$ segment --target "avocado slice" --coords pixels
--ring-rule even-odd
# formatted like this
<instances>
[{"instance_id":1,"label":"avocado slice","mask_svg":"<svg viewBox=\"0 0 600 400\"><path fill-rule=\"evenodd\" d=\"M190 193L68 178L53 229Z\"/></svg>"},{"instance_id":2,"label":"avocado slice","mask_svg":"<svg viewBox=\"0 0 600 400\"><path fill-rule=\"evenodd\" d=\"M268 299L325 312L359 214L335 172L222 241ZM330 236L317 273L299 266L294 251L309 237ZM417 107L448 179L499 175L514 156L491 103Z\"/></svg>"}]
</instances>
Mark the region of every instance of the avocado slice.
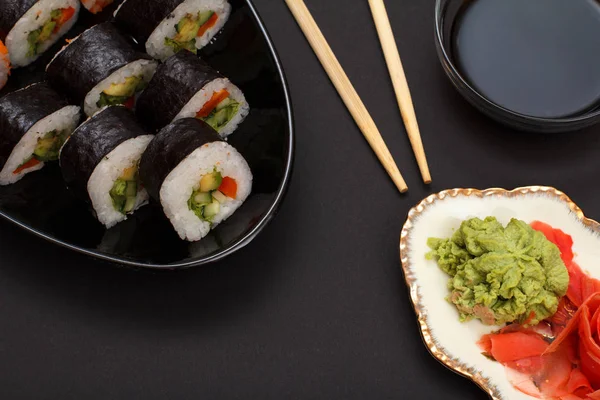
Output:
<instances>
[{"instance_id":1,"label":"avocado slice","mask_svg":"<svg viewBox=\"0 0 600 400\"><path fill-rule=\"evenodd\" d=\"M202 25L197 17L195 17L191 14L187 14L186 16L182 18L176 26L176 29L178 33L173 39L177 42L188 42L194 39L197 35L198 31Z\"/></svg>"},{"instance_id":2,"label":"avocado slice","mask_svg":"<svg viewBox=\"0 0 600 400\"><path fill-rule=\"evenodd\" d=\"M206 11L199 13L195 16L191 14L186 14L175 26L177 33L173 38L165 38L165 44L173 48L176 53L184 49L195 53L197 52L195 40L198 34L199 29L211 18L214 13L213 11Z\"/></svg>"},{"instance_id":3,"label":"avocado slice","mask_svg":"<svg viewBox=\"0 0 600 400\"><path fill-rule=\"evenodd\" d=\"M38 39L38 43L44 42L44 41L48 40L53 33L56 26L57 26L57 22L50 20L43 26L39 36Z\"/></svg>"},{"instance_id":4,"label":"avocado slice","mask_svg":"<svg viewBox=\"0 0 600 400\"><path fill-rule=\"evenodd\" d=\"M37 160L45 162L58 160L60 150L69 135L68 131L59 131L55 130L45 134L42 138L38 139L36 147L34 150L33 155Z\"/></svg>"},{"instance_id":5,"label":"avocado slice","mask_svg":"<svg viewBox=\"0 0 600 400\"><path fill-rule=\"evenodd\" d=\"M30 57L34 56L38 54L38 40L42 30L42 28L38 29L30 32L27 39L28 45L28 47L27 56Z\"/></svg>"},{"instance_id":6,"label":"avocado slice","mask_svg":"<svg viewBox=\"0 0 600 400\"><path fill-rule=\"evenodd\" d=\"M211 173L209 173L203 176L200 181L200 192L210 192L218 189L222 182L222 177L221 173L215 170Z\"/></svg>"},{"instance_id":7,"label":"avocado slice","mask_svg":"<svg viewBox=\"0 0 600 400\"><path fill-rule=\"evenodd\" d=\"M125 78L124 82L118 83L114 83L110 85L110 87L104 90L103 93L109 96L114 97L124 97L128 98L134 95L140 84L140 82L144 79L140 76L132 76Z\"/></svg>"},{"instance_id":8,"label":"avocado slice","mask_svg":"<svg viewBox=\"0 0 600 400\"><path fill-rule=\"evenodd\" d=\"M123 212L126 213L133 211L133 210L135 207L136 201L136 197L127 197L124 204L123 208Z\"/></svg>"},{"instance_id":9,"label":"avocado slice","mask_svg":"<svg viewBox=\"0 0 600 400\"><path fill-rule=\"evenodd\" d=\"M199 27L203 26L212 16L213 16L214 12L209 10L208 11L200 12L198 15Z\"/></svg>"},{"instance_id":10,"label":"avocado slice","mask_svg":"<svg viewBox=\"0 0 600 400\"><path fill-rule=\"evenodd\" d=\"M138 190L137 188L138 186L136 181L127 181L127 184L125 194L128 198L131 197L135 198L137 195Z\"/></svg>"}]
</instances>

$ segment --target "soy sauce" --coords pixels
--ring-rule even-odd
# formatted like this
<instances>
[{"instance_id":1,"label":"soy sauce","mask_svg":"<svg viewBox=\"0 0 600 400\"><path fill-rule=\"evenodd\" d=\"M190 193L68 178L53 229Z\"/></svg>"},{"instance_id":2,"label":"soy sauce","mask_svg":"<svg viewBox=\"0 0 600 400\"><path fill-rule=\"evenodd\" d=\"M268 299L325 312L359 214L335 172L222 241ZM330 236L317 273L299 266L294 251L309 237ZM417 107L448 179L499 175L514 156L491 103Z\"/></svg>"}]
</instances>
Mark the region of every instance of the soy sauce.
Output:
<instances>
[{"instance_id":1,"label":"soy sauce","mask_svg":"<svg viewBox=\"0 0 600 400\"><path fill-rule=\"evenodd\" d=\"M461 73L474 88L494 103L515 112L535 117L558 118L573 116L586 112L600 105L600 4L594 0L466 0L453 28L453 57Z\"/></svg>"}]
</instances>

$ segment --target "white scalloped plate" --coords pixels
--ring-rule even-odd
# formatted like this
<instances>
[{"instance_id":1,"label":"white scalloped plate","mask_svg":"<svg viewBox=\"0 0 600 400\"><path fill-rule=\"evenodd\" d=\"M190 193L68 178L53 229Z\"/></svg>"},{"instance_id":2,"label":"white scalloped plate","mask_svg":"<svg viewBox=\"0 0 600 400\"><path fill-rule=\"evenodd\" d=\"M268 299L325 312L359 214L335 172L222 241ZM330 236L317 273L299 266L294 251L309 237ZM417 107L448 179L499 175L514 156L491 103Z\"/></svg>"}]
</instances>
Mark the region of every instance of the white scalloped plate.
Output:
<instances>
[{"instance_id":1,"label":"white scalloped plate","mask_svg":"<svg viewBox=\"0 0 600 400\"><path fill-rule=\"evenodd\" d=\"M495 400L529 400L533 398L513 388L506 376L505 367L484 357L476 344L482 335L498 329L494 327L484 326L479 320L460 324L455 307L446 301L448 276L433 261L424 259L428 249L426 243L428 237L449 237L465 218L494 216L505 225L512 217L529 222L539 220L561 229L573 237L574 243L575 261L593 276L600 277L600 224L585 217L580 208L563 193L551 187L532 186L509 191L502 189L490 189L482 191L473 189L456 189L444 191L428 197L410 211L400 237L400 254L404 274L425 344L433 356L450 369L472 380Z\"/></svg>"}]
</instances>

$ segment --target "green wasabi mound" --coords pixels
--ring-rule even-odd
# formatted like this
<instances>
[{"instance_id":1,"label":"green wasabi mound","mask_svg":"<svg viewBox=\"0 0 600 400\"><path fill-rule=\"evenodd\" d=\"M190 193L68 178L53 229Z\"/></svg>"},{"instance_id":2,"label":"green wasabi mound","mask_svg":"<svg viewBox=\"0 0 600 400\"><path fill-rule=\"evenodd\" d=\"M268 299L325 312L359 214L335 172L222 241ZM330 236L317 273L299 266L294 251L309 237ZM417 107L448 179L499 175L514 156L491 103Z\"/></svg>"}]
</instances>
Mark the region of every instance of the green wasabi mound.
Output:
<instances>
[{"instance_id":1,"label":"green wasabi mound","mask_svg":"<svg viewBox=\"0 0 600 400\"><path fill-rule=\"evenodd\" d=\"M560 298L566 294L569 282L568 272L561 258L559 249L540 232L536 231L523 221L512 219L505 228L493 217L488 217L483 220L476 218L463 221L460 227L450 239L429 238L427 244L432 250L426 257L437 261L438 266L451 277L447 284L451 294L446 299L457 307L462 322L476 318L488 325L501 325L507 323L517 322L528 325L534 325L556 313Z\"/></svg>"}]
</instances>

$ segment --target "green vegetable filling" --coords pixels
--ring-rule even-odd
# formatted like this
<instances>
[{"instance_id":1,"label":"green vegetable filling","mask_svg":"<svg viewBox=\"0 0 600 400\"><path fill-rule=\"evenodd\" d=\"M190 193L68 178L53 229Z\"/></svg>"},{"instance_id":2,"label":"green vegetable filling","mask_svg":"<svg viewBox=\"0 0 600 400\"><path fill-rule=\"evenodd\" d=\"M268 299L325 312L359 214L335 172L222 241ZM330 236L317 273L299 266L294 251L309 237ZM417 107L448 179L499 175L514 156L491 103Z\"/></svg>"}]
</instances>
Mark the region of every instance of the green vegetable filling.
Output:
<instances>
[{"instance_id":1,"label":"green vegetable filling","mask_svg":"<svg viewBox=\"0 0 600 400\"><path fill-rule=\"evenodd\" d=\"M147 87L147 83L141 75L139 76L135 76L127 77L122 83L114 83L108 88L101 93L98 101L97 106L101 108L107 106L122 105L127 103L137 93L143 90Z\"/></svg>"},{"instance_id":2,"label":"green vegetable filling","mask_svg":"<svg viewBox=\"0 0 600 400\"><path fill-rule=\"evenodd\" d=\"M240 105L237 101L234 100L229 97L218 104L216 108L206 117L201 119L217 131L219 131L230 122L233 117L238 113Z\"/></svg>"},{"instance_id":3,"label":"green vegetable filling","mask_svg":"<svg viewBox=\"0 0 600 400\"><path fill-rule=\"evenodd\" d=\"M188 201L188 208L195 213L197 217L204 221L212 222L213 218L220 212L221 203L227 200L226 196L218 190L221 185L223 178L220 172L215 169L214 171L203 176L200 181L200 185L198 189L193 191Z\"/></svg>"},{"instance_id":4,"label":"green vegetable filling","mask_svg":"<svg viewBox=\"0 0 600 400\"><path fill-rule=\"evenodd\" d=\"M50 19L46 22L39 28L29 33L27 41L28 43L28 49L27 56L32 57L38 55L43 44L49 39L56 29L59 24L61 20L62 14L62 9L56 9L51 12Z\"/></svg>"},{"instance_id":5,"label":"green vegetable filling","mask_svg":"<svg viewBox=\"0 0 600 400\"><path fill-rule=\"evenodd\" d=\"M133 211L136 203L138 192L140 188L138 169L137 164L125 170L122 176L115 181L112 188L109 193L111 197L115 210L123 214L125 214Z\"/></svg>"},{"instance_id":6,"label":"green vegetable filling","mask_svg":"<svg viewBox=\"0 0 600 400\"><path fill-rule=\"evenodd\" d=\"M69 131L65 130L62 131L54 130L53 131L46 133L43 137L38 139L36 147L33 153L33 157L42 162L54 161L58 159L60 150L66 140L69 136Z\"/></svg>"},{"instance_id":7,"label":"green vegetable filling","mask_svg":"<svg viewBox=\"0 0 600 400\"><path fill-rule=\"evenodd\" d=\"M213 16L214 12L212 11L199 12L195 17L193 14L187 14L177 23L176 27L177 34L172 38L165 37L165 44L173 49L176 53L184 49L193 52L195 55L197 51L195 39L198 35L200 28Z\"/></svg>"}]
</instances>

